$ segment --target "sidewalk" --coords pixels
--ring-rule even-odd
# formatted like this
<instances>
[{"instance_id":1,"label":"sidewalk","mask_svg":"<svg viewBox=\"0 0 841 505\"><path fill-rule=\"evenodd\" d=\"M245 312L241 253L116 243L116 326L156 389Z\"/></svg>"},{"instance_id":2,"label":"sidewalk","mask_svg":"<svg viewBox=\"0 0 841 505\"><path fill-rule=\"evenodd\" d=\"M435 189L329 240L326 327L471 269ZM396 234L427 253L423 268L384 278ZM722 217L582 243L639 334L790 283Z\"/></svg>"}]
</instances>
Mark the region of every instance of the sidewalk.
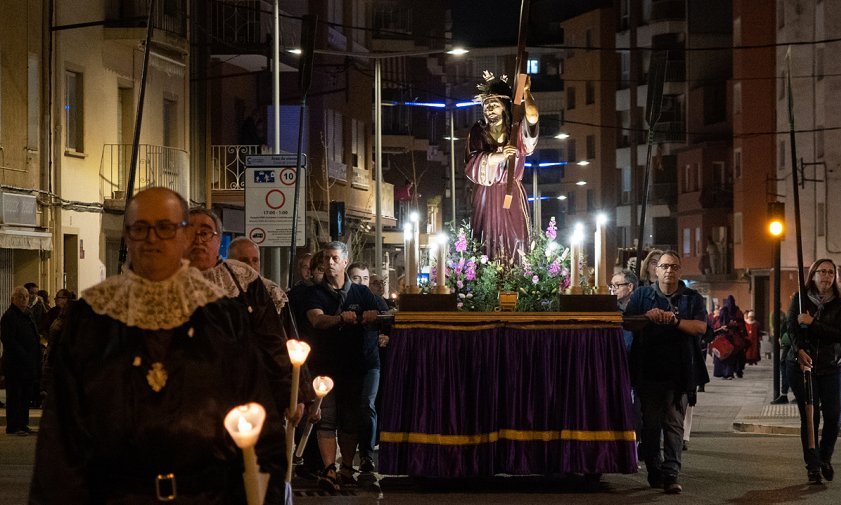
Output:
<instances>
[{"instance_id":1,"label":"sidewalk","mask_svg":"<svg viewBox=\"0 0 841 505\"><path fill-rule=\"evenodd\" d=\"M706 392L698 394L698 403L694 414L693 431L732 431L752 433L789 435L799 435L800 422L796 404L792 403L773 406L770 402L774 399L772 360L763 358L757 365L747 365L742 379L726 380L712 376L712 357L708 358L708 368L711 380L706 387ZM788 398L793 401L794 395L789 393ZM725 425L729 420L730 426Z\"/></svg>"}]
</instances>

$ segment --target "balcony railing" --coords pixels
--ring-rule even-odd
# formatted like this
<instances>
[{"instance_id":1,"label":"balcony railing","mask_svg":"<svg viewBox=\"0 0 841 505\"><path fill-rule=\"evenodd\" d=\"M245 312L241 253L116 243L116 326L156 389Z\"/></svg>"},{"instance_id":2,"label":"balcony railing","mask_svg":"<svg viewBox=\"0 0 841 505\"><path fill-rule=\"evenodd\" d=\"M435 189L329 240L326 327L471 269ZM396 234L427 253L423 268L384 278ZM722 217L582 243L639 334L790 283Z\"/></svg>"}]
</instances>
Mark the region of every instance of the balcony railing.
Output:
<instances>
[{"instance_id":1,"label":"balcony railing","mask_svg":"<svg viewBox=\"0 0 841 505\"><path fill-rule=\"evenodd\" d=\"M246 157L250 155L262 154L262 146L258 145L213 145L211 152L213 173L212 190L245 190L244 177L246 165Z\"/></svg>"},{"instance_id":2,"label":"balcony railing","mask_svg":"<svg viewBox=\"0 0 841 505\"><path fill-rule=\"evenodd\" d=\"M148 13L148 0L109 0L107 5L106 18L106 27L134 28L146 27L146 17ZM155 10L153 18L154 27L161 30L183 37L187 36L187 0L156 0Z\"/></svg>"},{"instance_id":3,"label":"balcony railing","mask_svg":"<svg viewBox=\"0 0 841 505\"><path fill-rule=\"evenodd\" d=\"M209 3L208 7L210 14L210 32L212 36L212 42L217 45L224 45L238 49L266 46L268 35L272 33L271 4L262 0L216 0ZM289 21L285 18L281 18L281 33L293 33L293 26L286 26Z\"/></svg>"},{"instance_id":4,"label":"balcony railing","mask_svg":"<svg viewBox=\"0 0 841 505\"><path fill-rule=\"evenodd\" d=\"M187 152L180 149L155 145L140 144L138 162L134 188L134 192L153 186L162 186L173 190L182 195L188 195L189 187L189 161ZM100 171L103 188L103 194L106 199L123 200L126 196L132 148L132 144L105 144L103 148Z\"/></svg>"}]
</instances>

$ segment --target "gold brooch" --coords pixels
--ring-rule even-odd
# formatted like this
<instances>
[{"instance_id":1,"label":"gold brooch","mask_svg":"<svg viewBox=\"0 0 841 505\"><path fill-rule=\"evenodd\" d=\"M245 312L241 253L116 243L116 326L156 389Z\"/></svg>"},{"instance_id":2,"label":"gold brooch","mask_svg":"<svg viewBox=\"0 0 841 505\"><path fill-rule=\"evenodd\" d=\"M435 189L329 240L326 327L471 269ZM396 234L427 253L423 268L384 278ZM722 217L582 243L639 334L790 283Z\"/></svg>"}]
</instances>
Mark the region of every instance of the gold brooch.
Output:
<instances>
[{"instance_id":1,"label":"gold brooch","mask_svg":"<svg viewBox=\"0 0 841 505\"><path fill-rule=\"evenodd\" d=\"M165 387L168 377L167 372L163 364L159 362L154 362L148 371L146 376L147 382L154 392L160 392Z\"/></svg>"}]
</instances>

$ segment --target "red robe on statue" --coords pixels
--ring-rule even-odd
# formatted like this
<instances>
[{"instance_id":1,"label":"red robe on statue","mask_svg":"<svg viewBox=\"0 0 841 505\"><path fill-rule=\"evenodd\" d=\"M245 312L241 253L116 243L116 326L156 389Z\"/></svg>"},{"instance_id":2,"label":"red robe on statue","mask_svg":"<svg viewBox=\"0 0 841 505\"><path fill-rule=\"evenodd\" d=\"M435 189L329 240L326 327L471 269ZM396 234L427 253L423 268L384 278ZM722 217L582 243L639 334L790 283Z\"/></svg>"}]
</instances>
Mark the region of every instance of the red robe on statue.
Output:
<instances>
[{"instance_id":1,"label":"red robe on statue","mask_svg":"<svg viewBox=\"0 0 841 505\"><path fill-rule=\"evenodd\" d=\"M487 128L478 123L471 129L468 137L465 170L466 177L474 183L472 225L475 237L484 241L487 254L492 258L502 255L517 258L516 250L524 247L529 235L529 217L525 191L521 181L524 173L525 158L533 152L538 140L538 124L530 127L524 117L516 133L518 153L514 175L513 200L510 209L504 209L503 204L506 191L507 175L506 163L492 164L488 162L489 155L496 152L501 152L506 143L499 143L488 133Z\"/></svg>"}]
</instances>

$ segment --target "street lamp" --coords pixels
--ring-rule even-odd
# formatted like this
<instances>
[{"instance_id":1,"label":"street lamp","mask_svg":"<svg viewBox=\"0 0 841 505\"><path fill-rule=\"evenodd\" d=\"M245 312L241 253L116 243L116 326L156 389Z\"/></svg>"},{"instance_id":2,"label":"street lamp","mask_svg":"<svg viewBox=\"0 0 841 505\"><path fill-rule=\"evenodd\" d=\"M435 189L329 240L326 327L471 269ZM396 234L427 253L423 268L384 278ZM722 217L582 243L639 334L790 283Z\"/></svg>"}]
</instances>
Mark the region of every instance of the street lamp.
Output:
<instances>
[{"instance_id":1,"label":"street lamp","mask_svg":"<svg viewBox=\"0 0 841 505\"><path fill-rule=\"evenodd\" d=\"M769 232L774 240L774 294L773 323L774 327L773 340L773 368L774 372L773 385L775 399L780 396L780 340L781 324L780 317L783 306L781 299L781 243L784 231L785 211L784 202L768 202Z\"/></svg>"},{"instance_id":2,"label":"street lamp","mask_svg":"<svg viewBox=\"0 0 841 505\"><path fill-rule=\"evenodd\" d=\"M382 267L382 242L383 238L382 221L382 113L382 77L381 62L385 59L408 57L427 56L442 54L449 54L457 56L466 54L468 50L461 48L454 48L449 50L440 49L434 50L375 53L365 53L331 50L315 49L314 53L319 54L360 58L374 61L374 81L375 101L374 105L375 153L375 168L376 172L375 191L375 222L376 230L374 271L381 277L385 277Z\"/></svg>"}]
</instances>

